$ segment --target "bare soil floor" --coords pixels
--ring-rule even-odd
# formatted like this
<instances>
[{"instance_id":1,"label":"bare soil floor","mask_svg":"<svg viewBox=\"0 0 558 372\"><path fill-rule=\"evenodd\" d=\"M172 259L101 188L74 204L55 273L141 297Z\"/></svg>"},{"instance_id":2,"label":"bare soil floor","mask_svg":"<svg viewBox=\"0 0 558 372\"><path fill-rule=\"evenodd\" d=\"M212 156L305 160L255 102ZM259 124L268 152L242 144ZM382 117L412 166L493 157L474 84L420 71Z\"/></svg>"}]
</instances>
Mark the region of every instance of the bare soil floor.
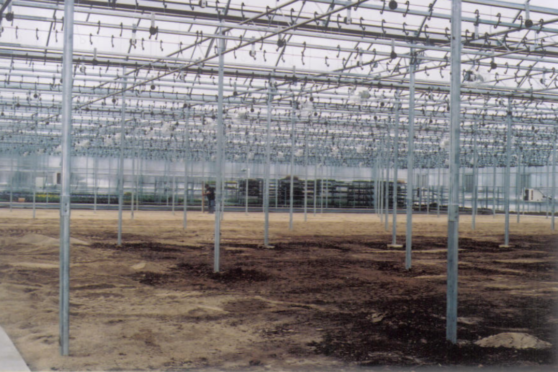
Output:
<instances>
[{"instance_id":1,"label":"bare soil floor","mask_svg":"<svg viewBox=\"0 0 558 372\"><path fill-rule=\"evenodd\" d=\"M550 230L550 220L543 217L523 217L519 226L512 216L510 249L498 248L503 240L503 217L478 216L476 232L471 230L471 217L461 217L458 346L445 343L446 277L446 216L414 216L413 269L404 270L404 250L388 250L391 237L377 215L330 214L295 218L294 231L288 231L288 214L271 215L271 249L263 248L263 214L226 213L222 225L222 272L213 274L213 216L190 212L187 231L182 230L182 212L138 212L133 222L126 211L122 247L116 246L117 211L72 211L71 296L71 357L58 356L58 258L59 211L39 210L34 221L29 210L0 210L0 322L33 370L175 370L198 369L223 370L307 370L342 369L363 366L527 366L554 365L557 353L558 235ZM474 344L478 339L504 332L525 332L553 345L550 349L528 349L482 348ZM404 244L404 216L399 216L399 242Z\"/></svg>"}]
</instances>

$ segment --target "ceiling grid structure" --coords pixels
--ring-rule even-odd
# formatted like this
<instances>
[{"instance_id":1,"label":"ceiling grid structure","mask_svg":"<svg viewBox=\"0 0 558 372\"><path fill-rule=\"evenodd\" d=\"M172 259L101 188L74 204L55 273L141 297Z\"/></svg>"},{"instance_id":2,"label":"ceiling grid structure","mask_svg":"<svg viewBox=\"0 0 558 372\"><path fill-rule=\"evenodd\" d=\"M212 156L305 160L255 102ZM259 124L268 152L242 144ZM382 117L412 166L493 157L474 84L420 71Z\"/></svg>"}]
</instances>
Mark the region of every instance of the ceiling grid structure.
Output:
<instances>
[{"instance_id":1,"label":"ceiling grid structure","mask_svg":"<svg viewBox=\"0 0 558 372\"><path fill-rule=\"evenodd\" d=\"M221 2L136 1L80 1L76 3L73 105L74 109L73 155L118 157L119 122L124 68L129 82L126 98L125 158L183 159L186 111L190 109L190 146L193 159L215 159L218 83L217 39L225 41L223 98L226 160L265 162L265 138L257 134L264 131L268 84L274 91L271 116L272 162L288 164L294 150L296 163L301 165L304 131L307 127L309 163L370 167L381 150L379 143L388 136L394 115L395 91L401 91L401 130L397 158L400 168L406 168L411 58L416 58L415 155L423 167L435 167L446 152L449 112L450 10L448 1L417 1L403 2L375 1L269 1L267 6ZM504 144L507 98L513 101L514 166L521 153L527 165L549 165L555 133L557 95L555 10L523 2L465 1L463 13L462 112L460 156L464 164L472 162L474 137L478 139L479 166L506 165ZM3 12L0 42L0 67L3 71L0 109L2 152L59 154L60 150L61 69L63 1L11 1ZM290 140L290 102L294 96L298 106L294 149ZM387 150L393 155L394 143Z\"/></svg>"}]
</instances>

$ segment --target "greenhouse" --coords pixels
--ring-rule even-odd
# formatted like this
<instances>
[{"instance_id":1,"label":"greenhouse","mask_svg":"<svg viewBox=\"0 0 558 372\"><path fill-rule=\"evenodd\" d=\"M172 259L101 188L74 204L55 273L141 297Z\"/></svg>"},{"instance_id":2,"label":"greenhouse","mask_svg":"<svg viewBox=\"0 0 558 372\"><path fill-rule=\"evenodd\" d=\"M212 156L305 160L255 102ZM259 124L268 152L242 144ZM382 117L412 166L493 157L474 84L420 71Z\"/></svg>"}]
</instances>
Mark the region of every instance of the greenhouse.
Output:
<instances>
[{"instance_id":1,"label":"greenhouse","mask_svg":"<svg viewBox=\"0 0 558 372\"><path fill-rule=\"evenodd\" d=\"M558 6L545 0L198 0L2 0L0 7L0 240L0 332L28 370L317 370L387 366L456 368L466 366L552 368L558 354L558 286L556 217L556 155L558 124Z\"/></svg>"}]
</instances>

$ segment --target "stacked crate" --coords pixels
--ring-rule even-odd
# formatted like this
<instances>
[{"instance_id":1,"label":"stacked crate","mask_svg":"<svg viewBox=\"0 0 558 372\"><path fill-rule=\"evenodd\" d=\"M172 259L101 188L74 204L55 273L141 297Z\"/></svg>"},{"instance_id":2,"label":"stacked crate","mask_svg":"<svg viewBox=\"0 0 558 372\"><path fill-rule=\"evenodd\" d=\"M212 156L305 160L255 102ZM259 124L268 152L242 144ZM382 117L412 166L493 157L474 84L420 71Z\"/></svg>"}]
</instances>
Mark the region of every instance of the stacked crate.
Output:
<instances>
[{"instance_id":1,"label":"stacked crate","mask_svg":"<svg viewBox=\"0 0 558 372\"><path fill-rule=\"evenodd\" d=\"M238 199L242 201L243 205L246 201L246 187L248 187L248 205L255 205L259 206L263 205L263 200L264 180L259 178L257 179L249 179L246 183L246 179L242 179L237 182L237 187Z\"/></svg>"}]
</instances>

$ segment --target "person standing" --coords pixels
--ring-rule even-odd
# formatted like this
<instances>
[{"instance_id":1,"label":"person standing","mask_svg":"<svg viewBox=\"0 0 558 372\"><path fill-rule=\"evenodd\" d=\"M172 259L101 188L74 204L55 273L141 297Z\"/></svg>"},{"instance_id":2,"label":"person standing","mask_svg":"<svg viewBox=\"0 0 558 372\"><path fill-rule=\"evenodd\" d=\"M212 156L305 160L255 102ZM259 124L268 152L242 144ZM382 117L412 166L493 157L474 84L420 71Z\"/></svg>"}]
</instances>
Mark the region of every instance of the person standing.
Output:
<instances>
[{"instance_id":1,"label":"person standing","mask_svg":"<svg viewBox=\"0 0 558 372\"><path fill-rule=\"evenodd\" d=\"M205 184L205 192L203 195L207 197L208 203L208 213L212 214L215 210L215 189L211 187L210 186L209 184Z\"/></svg>"}]
</instances>

